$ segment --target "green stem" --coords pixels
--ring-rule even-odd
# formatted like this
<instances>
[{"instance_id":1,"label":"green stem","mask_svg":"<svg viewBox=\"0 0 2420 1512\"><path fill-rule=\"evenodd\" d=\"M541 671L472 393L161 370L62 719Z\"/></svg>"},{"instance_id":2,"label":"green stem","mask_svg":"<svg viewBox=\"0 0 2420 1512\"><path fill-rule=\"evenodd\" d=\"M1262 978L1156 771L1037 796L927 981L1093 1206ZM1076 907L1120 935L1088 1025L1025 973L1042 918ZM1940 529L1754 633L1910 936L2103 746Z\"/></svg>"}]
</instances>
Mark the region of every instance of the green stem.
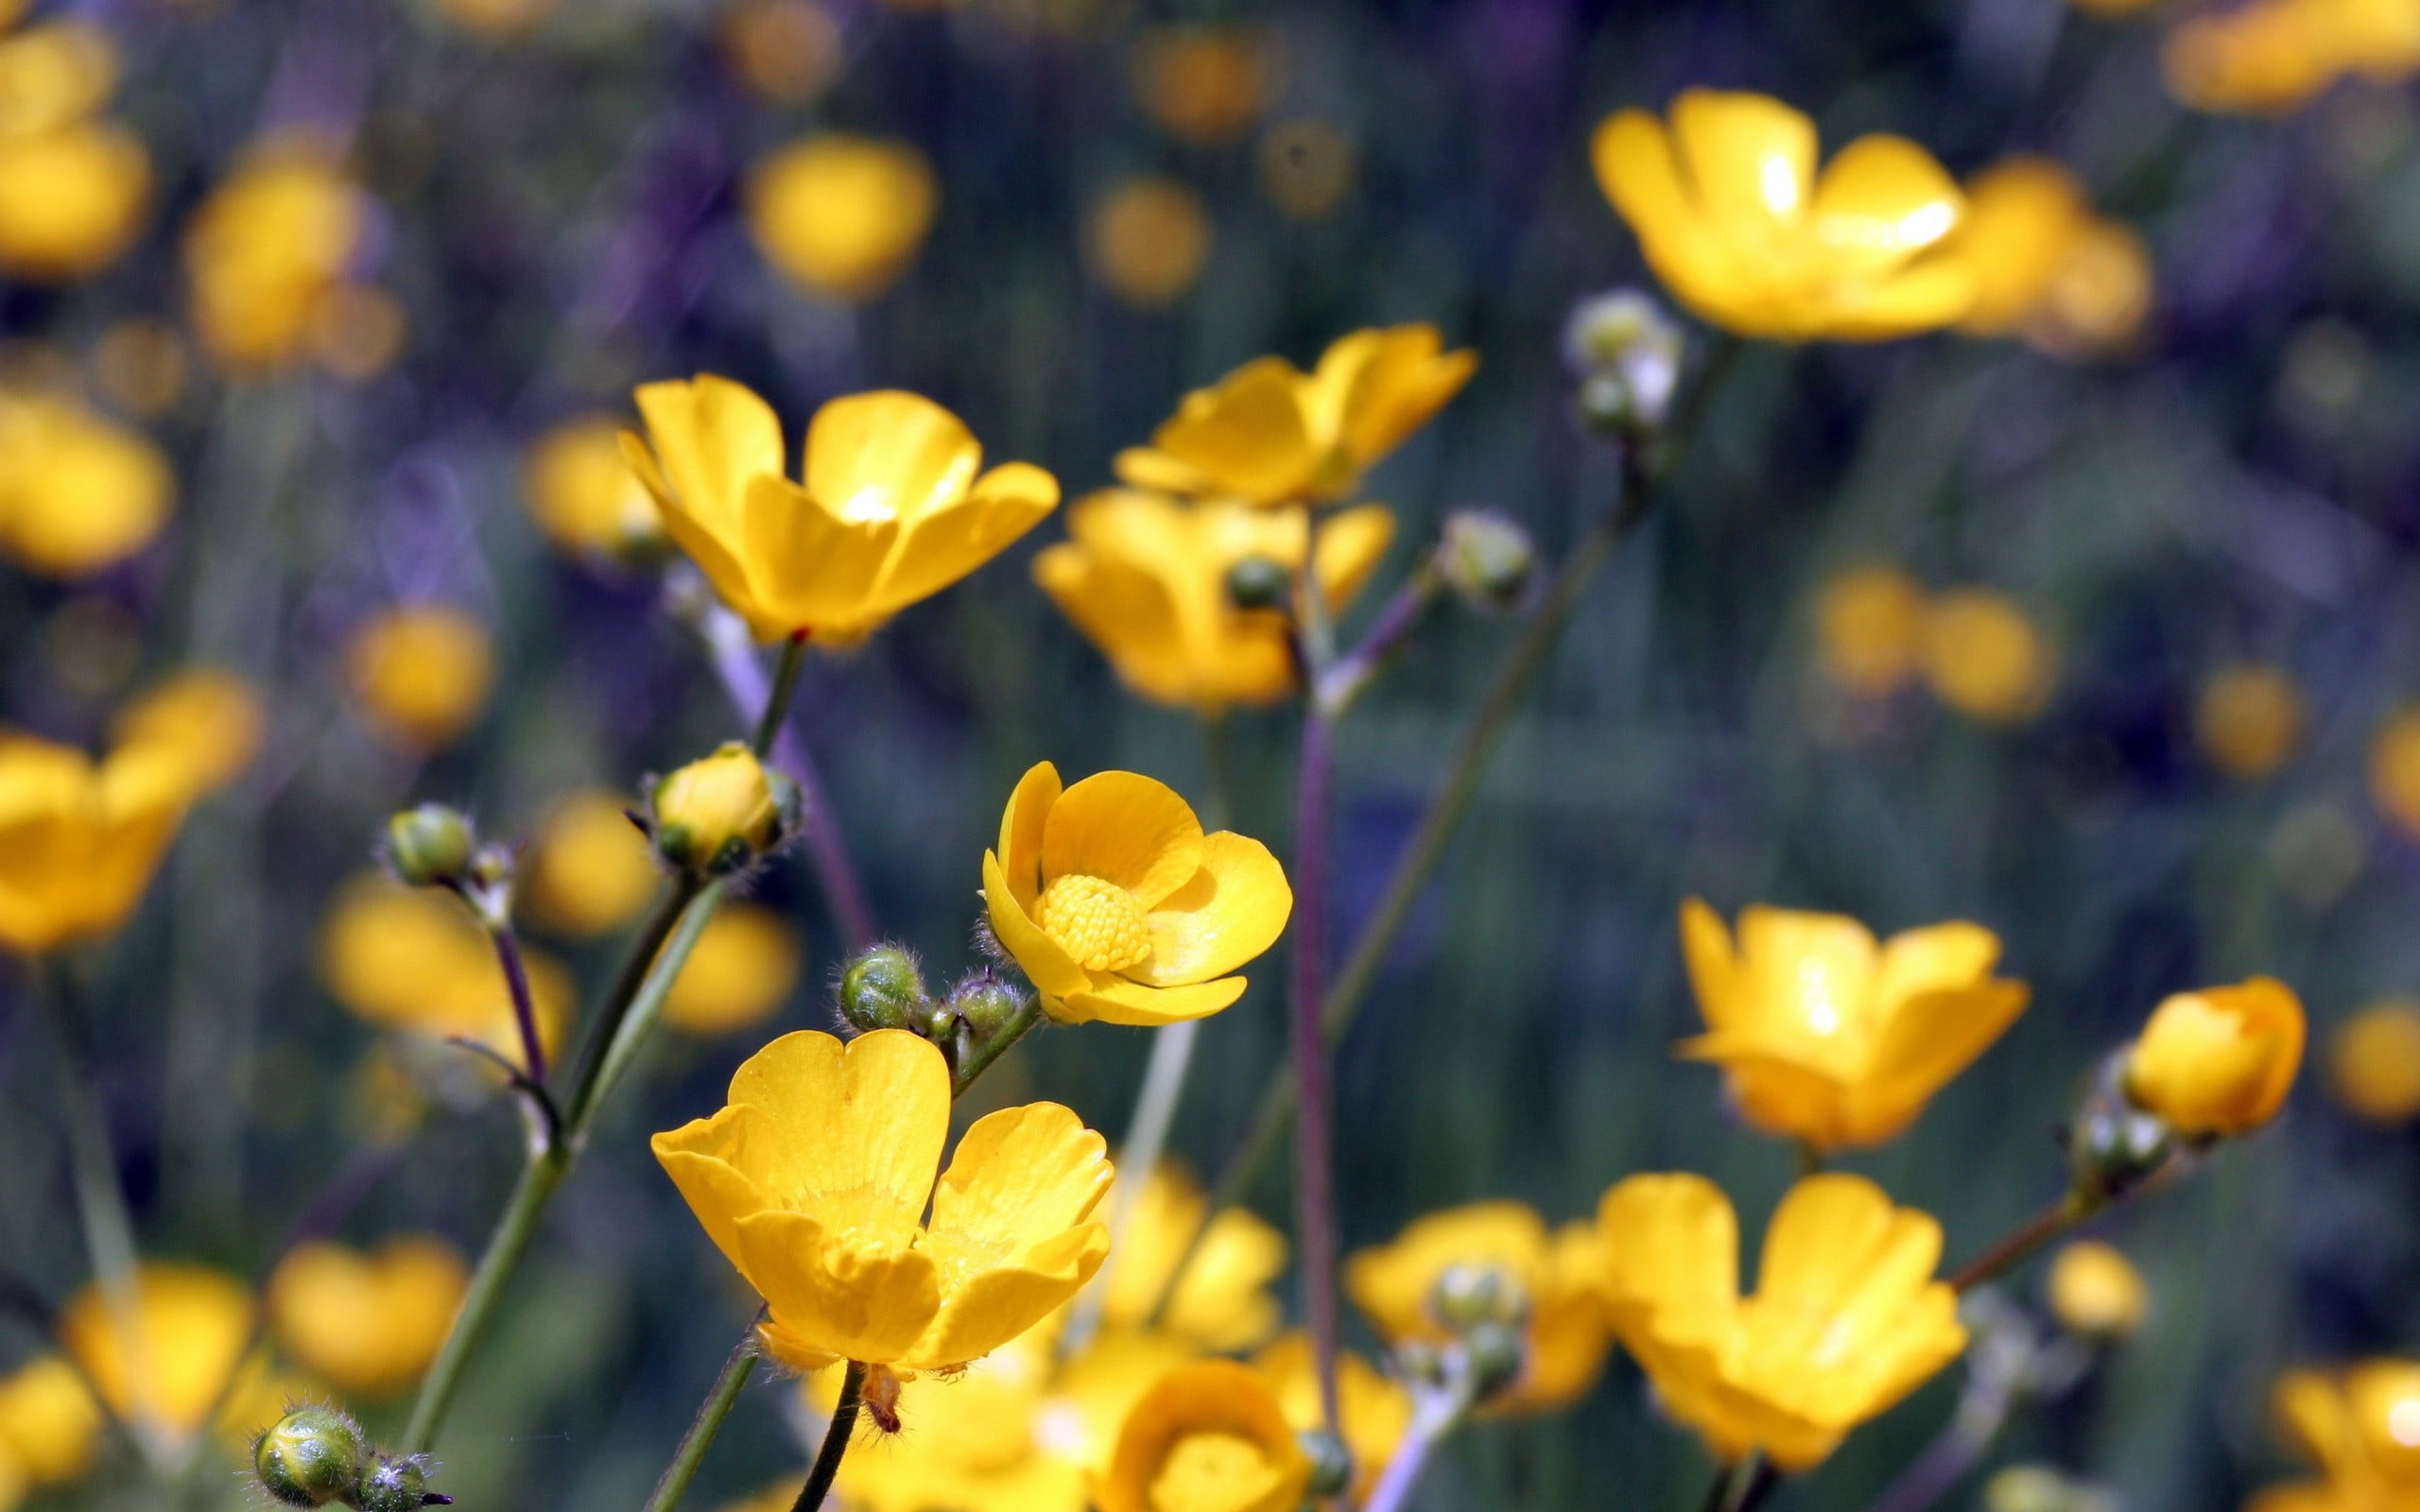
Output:
<instances>
[{"instance_id":1,"label":"green stem","mask_svg":"<svg viewBox=\"0 0 2420 1512\"><path fill-rule=\"evenodd\" d=\"M1043 1016L1039 998L1029 998L1024 1008L998 1032L976 1048L953 1075L952 1095L954 1099L960 1096L1012 1045L1037 1025Z\"/></svg>"},{"instance_id":2,"label":"green stem","mask_svg":"<svg viewBox=\"0 0 2420 1512\"><path fill-rule=\"evenodd\" d=\"M797 1501L793 1504L792 1512L817 1512L825 1500L851 1440L861 1401L861 1392L868 1366L860 1362L851 1361L846 1364L841 1384L840 1394L817 1457Z\"/></svg>"},{"instance_id":3,"label":"green stem","mask_svg":"<svg viewBox=\"0 0 2420 1512\"><path fill-rule=\"evenodd\" d=\"M1187 1020L1165 1024L1154 1031L1152 1049L1127 1132L1116 1152L1121 1177L1116 1184L1109 1220L1110 1249L1102 1266L1080 1296L1059 1344L1061 1358L1073 1358L1089 1343L1102 1320L1123 1236L1140 1197L1159 1162L1199 1038L1200 1020Z\"/></svg>"},{"instance_id":4,"label":"green stem","mask_svg":"<svg viewBox=\"0 0 2420 1512\"><path fill-rule=\"evenodd\" d=\"M1962 1294L1994 1279L2076 1227L2098 1211L2097 1205L2071 1192L2039 1212L1959 1268L1948 1278L1949 1285Z\"/></svg>"},{"instance_id":5,"label":"green stem","mask_svg":"<svg viewBox=\"0 0 2420 1512\"><path fill-rule=\"evenodd\" d=\"M757 1327L767 1314L762 1306L733 1349L714 1384L643 1508L643 1512L671 1512L686 1489L713 1442L758 1365Z\"/></svg>"},{"instance_id":6,"label":"green stem","mask_svg":"<svg viewBox=\"0 0 2420 1512\"><path fill-rule=\"evenodd\" d=\"M760 760L769 754L787 713L802 668L808 637L807 631L802 630L793 634L785 642L776 665L769 696L758 718L751 743L752 749Z\"/></svg>"}]
</instances>

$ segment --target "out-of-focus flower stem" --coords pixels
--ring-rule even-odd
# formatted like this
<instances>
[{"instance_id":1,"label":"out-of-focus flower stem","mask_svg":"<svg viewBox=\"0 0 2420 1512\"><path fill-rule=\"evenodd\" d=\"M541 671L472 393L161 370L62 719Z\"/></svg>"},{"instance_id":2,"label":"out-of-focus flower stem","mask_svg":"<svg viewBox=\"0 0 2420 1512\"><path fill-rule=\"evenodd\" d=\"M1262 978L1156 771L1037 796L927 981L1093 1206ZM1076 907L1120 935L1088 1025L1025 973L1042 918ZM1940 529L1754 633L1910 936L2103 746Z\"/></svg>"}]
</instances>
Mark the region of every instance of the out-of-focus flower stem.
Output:
<instances>
[{"instance_id":1,"label":"out-of-focus flower stem","mask_svg":"<svg viewBox=\"0 0 2420 1512\"><path fill-rule=\"evenodd\" d=\"M508 921L491 926L488 930L510 997L523 1053L522 1069L539 1096L543 1096L548 1072L536 1017L535 1007L525 962L516 935Z\"/></svg>"},{"instance_id":2,"label":"out-of-focus flower stem","mask_svg":"<svg viewBox=\"0 0 2420 1512\"><path fill-rule=\"evenodd\" d=\"M803 664L808 638L807 631L802 630L792 634L784 643L751 741L752 748L760 759L769 755L787 712Z\"/></svg>"},{"instance_id":3,"label":"out-of-focus flower stem","mask_svg":"<svg viewBox=\"0 0 2420 1512\"><path fill-rule=\"evenodd\" d=\"M2003 1428L2014 1404L2014 1395L2000 1384L1985 1391L1979 1379L1968 1391L1948 1423L1872 1504L1870 1512L1927 1512L1978 1463Z\"/></svg>"},{"instance_id":4,"label":"out-of-focus flower stem","mask_svg":"<svg viewBox=\"0 0 2420 1512\"><path fill-rule=\"evenodd\" d=\"M643 1507L642 1512L669 1512L679 1502L749 1380L752 1377L758 1362L755 1330L768 1314L761 1305L753 1321L736 1341L715 1383Z\"/></svg>"},{"instance_id":5,"label":"out-of-focus flower stem","mask_svg":"<svg viewBox=\"0 0 2420 1512\"><path fill-rule=\"evenodd\" d=\"M1428 1394L1416 1403L1411 1423L1361 1508L1361 1512L1399 1512L1424 1471L1430 1450L1466 1418L1473 1402L1467 1389Z\"/></svg>"},{"instance_id":6,"label":"out-of-focus flower stem","mask_svg":"<svg viewBox=\"0 0 2420 1512\"><path fill-rule=\"evenodd\" d=\"M1340 1325L1336 1275L1338 1240L1335 1226L1334 1160L1327 1039L1322 1032L1336 711L1325 696L1335 658L1328 607L1316 572L1307 567L1296 578L1296 627L1302 679L1305 690L1295 796L1289 1051L1293 1066L1297 1115L1293 1141L1296 1231L1305 1327L1310 1337L1324 1421L1340 1425L1338 1374ZM1305 562L1318 560L1319 520L1313 514L1306 534Z\"/></svg>"},{"instance_id":7,"label":"out-of-focus flower stem","mask_svg":"<svg viewBox=\"0 0 2420 1512\"><path fill-rule=\"evenodd\" d=\"M1999 1276L2097 1212L2100 1205L2072 1191L2041 1211L1972 1259L1947 1278L1949 1284L1962 1294Z\"/></svg>"},{"instance_id":8,"label":"out-of-focus flower stem","mask_svg":"<svg viewBox=\"0 0 2420 1512\"><path fill-rule=\"evenodd\" d=\"M1164 1149L1198 1039L1200 1020L1184 1020L1155 1029L1152 1046L1133 1112L1116 1156L1124 1177L1117 1182L1109 1220L1110 1246L1108 1258L1079 1298L1060 1340L1061 1358L1072 1358L1080 1352L1098 1331L1108 1297L1111 1273L1115 1265L1126 1228Z\"/></svg>"},{"instance_id":9,"label":"out-of-focus flower stem","mask_svg":"<svg viewBox=\"0 0 2420 1512\"><path fill-rule=\"evenodd\" d=\"M838 1398L818 1454L797 1501L793 1504L792 1512L816 1512L824 1503L849 1444L858 1414L867 1366L852 1360L845 1366Z\"/></svg>"}]
</instances>

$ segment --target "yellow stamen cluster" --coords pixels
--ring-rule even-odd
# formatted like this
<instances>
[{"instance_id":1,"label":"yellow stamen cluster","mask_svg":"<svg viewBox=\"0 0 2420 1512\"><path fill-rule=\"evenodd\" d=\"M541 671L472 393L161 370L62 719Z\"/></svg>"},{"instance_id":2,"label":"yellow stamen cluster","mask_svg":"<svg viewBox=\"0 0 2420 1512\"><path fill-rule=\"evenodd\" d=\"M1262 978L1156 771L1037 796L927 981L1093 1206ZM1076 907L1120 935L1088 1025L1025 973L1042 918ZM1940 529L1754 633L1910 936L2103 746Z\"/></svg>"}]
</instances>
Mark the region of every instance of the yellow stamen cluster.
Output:
<instances>
[{"instance_id":1,"label":"yellow stamen cluster","mask_svg":"<svg viewBox=\"0 0 2420 1512\"><path fill-rule=\"evenodd\" d=\"M1037 923L1087 971L1116 971L1140 964L1150 957L1151 948L1147 912L1129 890L1096 876L1073 872L1052 880L1038 901Z\"/></svg>"}]
</instances>

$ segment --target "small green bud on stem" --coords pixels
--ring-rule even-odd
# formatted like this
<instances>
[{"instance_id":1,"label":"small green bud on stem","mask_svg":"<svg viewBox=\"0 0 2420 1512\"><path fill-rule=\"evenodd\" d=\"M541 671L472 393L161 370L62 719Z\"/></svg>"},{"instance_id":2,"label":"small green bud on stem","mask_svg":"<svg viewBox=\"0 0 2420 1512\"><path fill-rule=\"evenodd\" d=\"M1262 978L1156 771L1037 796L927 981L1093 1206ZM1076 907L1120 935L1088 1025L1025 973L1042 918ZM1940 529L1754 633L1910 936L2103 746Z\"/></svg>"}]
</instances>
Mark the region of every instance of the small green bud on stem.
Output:
<instances>
[{"instance_id":1,"label":"small green bud on stem","mask_svg":"<svg viewBox=\"0 0 2420 1512\"><path fill-rule=\"evenodd\" d=\"M253 1469L263 1487L276 1501L289 1506L317 1507L335 1502L353 1503L361 1489L366 1445L359 1425L344 1413L331 1407L308 1406L288 1412L255 1438L252 1450Z\"/></svg>"},{"instance_id":2,"label":"small green bud on stem","mask_svg":"<svg viewBox=\"0 0 2420 1512\"><path fill-rule=\"evenodd\" d=\"M452 1497L426 1490L426 1477L430 1467L425 1455L411 1455L390 1458L382 1455L363 1482L357 1506L360 1512L414 1512L425 1505L450 1504Z\"/></svg>"},{"instance_id":3,"label":"small green bud on stem","mask_svg":"<svg viewBox=\"0 0 2420 1512\"><path fill-rule=\"evenodd\" d=\"M838 1013L849 1025L861 1032L886 1028L925 1031L931 1005L914 954L897 944L881 944L862 952L848 964L841 975L838 995Z\"/></svg>"},{"instance_id":4,"label":"small green bud on stem","mask_svg":"<svg viewBox=\"0 0 2420 1512\"><path fill-rule=\"evenodd\" d=\"M2124 1091L2126 1052L2121 1050L2106 1061L2065 1131L2075 1199L2095 1209L2123 1196L2162 1169L2179 1153L2179 1141L2165 1121L2136 1106Z\"/></svg>"},{"instance_id":5,"label":"small green bud on stem","mask_svg":"<svg viewBox=\"0 0 2420 1512\"><path fill-rule=\"evenodd\" d=\"M1297 1433L1297 1442L1313 1469L1307 1489L1310 1496L1322 1501L1343 1495L1352 1483L1354 1465L1350 1449L1339 1435L1327 1429L1310 1429Z\"/></svg>"},{"instance_id":6,"label":"small green bud on stem","mask_svg":"<svg viewBox=\"0 0 2420 1512\"><path fill-rule=\"evenodd\" d=\"M457 809L432 802L397 813L388 821L385 857L393 874L407 885L459 887L469 881L476 849L475 833L469 817Z\"/></svg>"},{"instance_id":7,"label":"small green bud on stem","mask_svg":"<svg viewBox=\"0 0 2420 1512\"><path fill-rule=\"evenodd\" d=\"M1292 573L1284 565L1270 557L1255 555L1244 558L1235 563L1226 573L1225 587L1229 598L1237 610L1283 610L1287 605L1292 593Z\"/></svg>"},{"instance_id":8,"label":"small green bud on stem","mask_svg":"<svg viewBox=\"0 0 2420 1512\"><path fill-rule=\"evenodd\" d=\"M1527 531L1506 517L1490 510L1458 509L1446 519L1433 559L1437 574L1467 605L1483 611L1499 612L1518 606L1533 579L1536 558L1534 546Z\"/></svg>"},{"instance_id":9,"label":"small green bud on stem","mask_svg":"<svg viewBox=\"0 0 2420 1512\"><path fill-rule=\"evenodd\" d=\"M1027 1008L1028 996L1011 983L989 970L977 971L962 979L950 992L949 1006L979 1043L1009 1026Z\"/></svg>"}]
</instances>

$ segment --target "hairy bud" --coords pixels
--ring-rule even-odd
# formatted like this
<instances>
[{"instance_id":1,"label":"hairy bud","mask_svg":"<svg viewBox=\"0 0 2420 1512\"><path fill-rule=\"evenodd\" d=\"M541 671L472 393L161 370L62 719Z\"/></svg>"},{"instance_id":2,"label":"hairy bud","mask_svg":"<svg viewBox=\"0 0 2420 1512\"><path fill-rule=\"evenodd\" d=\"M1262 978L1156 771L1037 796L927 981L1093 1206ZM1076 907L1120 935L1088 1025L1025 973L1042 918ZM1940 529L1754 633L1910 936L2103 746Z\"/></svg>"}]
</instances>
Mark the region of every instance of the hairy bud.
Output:
<instances>
[{"instance_id":1,"label":"hairy bud","mask_svg":"<svg viewBox=\"0 0 2420 1512\"><path fill-rule=\"evenodd\" d=\"M458 886L468 880L476 849L475 829L467 816L450 806L430 803L396 813L387 826L385 852L389 867L399 880L411 886Z\"/></svg>"},{"instance_id":2,"label":"hairy bud","mask_svg":"<svg viewBox=\"0 0 2420 1512\"><path fill-rule=\"evenodd\" d=\"M650 803L651 827L658 853L671 866L689 871L719 875L740 869L778 847L798 825L801 802L795 783L767 769L748 747L733 741L656 782Z\"/></svg>"},{"instance_id":3,"label":"hairy bud","mask_svg":"<svg viewBox=\"0 0 2420 1512\"><path fill-rule=\"evenodd\" d=\"M359 1512L417 1512L418 1507L451 1503L452 1497L426 1490L426 1478L432 1468L425 1455L411 1455L389 1458L383 1455L363 1479L357 1505Z\"/></svg>"},{"instance_id":4,"label":"hairy bud","mask_svg":"<svg viewBox=\"0 0 2420 1512\"><path fill-rule=\"evenodd\" d=\"M959 982L949 994L949 1006L978 1042L1002 1031L1027 1009L1029 1000L1027 994L1003 978L987 970L970 974Z\"/></svg>"},{"instance_id":5,"label":"hairy bud","mask_svg":"<svg viewBox=\"0 0 2420 1512\"><path fill-rule=\"evenodd\" d=\"M860 953L843 969L838 988L838 1010L843 1020L858 1031L890 1028L922 1030L930 1002L914 954L897 944L880 944Z\"/></svg>"},{"instance_id":6,"label":"hairy bud","mask_svg":"<svg viewBox=\"0 0 2420 1512\"><path fill-rule=\"evenodd\" d=\"M305 1406L288 1412L256 1437L252 1449L253 1469L261 1485L275 1501L290 1506L316 1507L334 1502L353 1503L360 1491L366 1450L361 1429L349 1416L332 1407Z\"/></svg>"},{"instance_id":7,"label":"hairy bud","mask_svg":"<svg viewBox=\"0 0 2420 1512\"><path fill-rule=\"evenodd\" d=\"M1463 1337L1474 1401L1484 1402L1511 1387L1521 1377L1526 1366L1526 1338L1518 1324L1486 1321L1468 1330Z\"/></svg>"},{"instance_id":8,"label":"hairy bud","mask_svg":"<svg viewBox=\"0 0 2420 1512\"><path fill-rule=\"evenodd\" d=\"M1350 1449L1339 1435L1325 1428L1298 1431L1297 1443L1311 1465L1311 1475L1306 1490L1313 1499L1324 1500L1341 1496L1352 1484L1354 1466Z\"/></svg>"},{"instance_id":9,"label":"hairy bud","mask_svg":"<svg viewBox=\"0 0 2420 1512\"><path fill-rule=\"evenodd\" d=\"M1528 532L1508 518L1490 510L1458 510L1447 517L1433 559L1439 577L1468 605L1486 611L1500 611L1517 605L1530 583L1535 566L1535 551Z\"/></svg>"},{"instance_id":10,"label":"hairy bud","mask_svg":"<svg viewBox=\"0 0 2420 1512\"><path fill-rule=\"evenodd\" d=\"M2073 1189L2079 1198L2097 1206L2125 1194L2155 1173L2175 1154L2177 1143L2173 1131L2163 1119L2135 1106L2124 1089L2126 1051L2111 1057L2067 1126L2066 1137Z\"/></svg>"},{"instance_id":11,"label":"hairy bud","mask_svg":"<svg viewBox=\"0 0 2420 1512\"><path fill-rule=\"evenodd\" d=\"M1565 355L1578 380L1580 415L1591 429L1630 438L1660 430L1668 417L1685 352L1685 340L1680 329L1651 296L1627 288L1583 299L1574 308L1564 330Z\"/></svg>"}]
</instances>

